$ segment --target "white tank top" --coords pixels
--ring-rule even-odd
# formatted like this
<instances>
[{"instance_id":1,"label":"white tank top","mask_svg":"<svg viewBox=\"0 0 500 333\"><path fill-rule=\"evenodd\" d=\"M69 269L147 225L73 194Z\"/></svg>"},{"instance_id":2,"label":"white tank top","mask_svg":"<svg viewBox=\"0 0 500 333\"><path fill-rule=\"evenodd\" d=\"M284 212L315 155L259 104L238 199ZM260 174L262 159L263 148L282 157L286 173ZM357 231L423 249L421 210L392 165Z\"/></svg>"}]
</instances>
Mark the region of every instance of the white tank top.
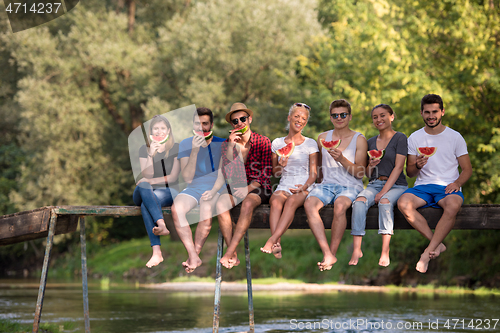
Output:
<instances>
[{"instance_id":1,"label":"white tank top","mask_svg":"<svg viewBox=\"0 0 500 333\"><path fill-rule=\"evenodd\" d=\"M322 167L323 179L322 184L337 184L348 187L353 187L361 191L364 188L362 179L358 179L351 174L338 162L333 159L325 148L322 148ZM353 163L355 163L356 146L357 138L362 133L356 132L355 133L346 149L342 152L343 156ZM326 135L326 141L332 141L333 130L329 130Z\"/></svg>"}]
</instances>

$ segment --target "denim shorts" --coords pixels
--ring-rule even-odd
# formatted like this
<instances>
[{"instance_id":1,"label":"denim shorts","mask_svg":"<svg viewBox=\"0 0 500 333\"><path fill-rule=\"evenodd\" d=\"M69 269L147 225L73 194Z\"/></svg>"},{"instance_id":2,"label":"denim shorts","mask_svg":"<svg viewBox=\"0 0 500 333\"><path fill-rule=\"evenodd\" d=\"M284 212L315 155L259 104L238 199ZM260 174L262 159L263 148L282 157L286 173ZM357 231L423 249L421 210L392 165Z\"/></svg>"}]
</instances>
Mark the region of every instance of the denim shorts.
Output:
<instances>
[{"instance_id":1,"label":"denim shorts","mask_svg":"<svg viewBox=\"0 0 500 333\"><path fill-rule=\"evenodd\" d=\"M315 186L313 190L309 193L306 199L313 196L316 197L322 201L324 205L332 204L338 197L343 196L347 197L352 201L354 201L358 194L363 188L348 187L337 184L320 184Z\"/></svg>"},{"instance_id":2,"label":"denim shorts","mask_svg":"<svg viewBox=\"0 0 500 333\"><path fill-rule=\"evenodd\" d=\"M445 193L446 186L433 184L425 184L423 185L418 185L405 191L403 194L409 193L414 195L426 201L426 205L425 205L420 208L430 207L439 208L443 208L437 204L439 201L449 195L459 195L464 202L464 196L461 191L450 193Z\"/></svg>"}]
</instances>

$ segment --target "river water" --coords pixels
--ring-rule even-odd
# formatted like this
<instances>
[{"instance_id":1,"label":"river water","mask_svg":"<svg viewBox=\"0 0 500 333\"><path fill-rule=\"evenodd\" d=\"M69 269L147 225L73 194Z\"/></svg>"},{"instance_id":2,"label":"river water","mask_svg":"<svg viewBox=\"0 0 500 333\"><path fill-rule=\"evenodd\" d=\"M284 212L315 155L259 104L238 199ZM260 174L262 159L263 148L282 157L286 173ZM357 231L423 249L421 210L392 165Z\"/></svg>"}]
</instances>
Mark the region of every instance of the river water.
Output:
<instances>
[{"instance_id":1,"label":"river water","mask_svg":"<svg viewBox=\"0 0 500 333\"><path fill-rule=\"evenodd\" d=\"M407 292L382 293L378 292L333 292L313 294L305 293L284 293L254 292L255 332L333 332L337 333L358 332L470 332L475 331L500 332L500 304L498 297ZM175 292L137 288L133 285L112 285L110 289L91 284L89 290L89 302L92 332L192 332L199 333L212 331L214 297L213 292ZM49 285L46 291L43 307L42 322L75 322L76 328L69 332L81 332L84 326L81 284L69 284ZM31 287L11 288L20 284L0 279L0 318L23 323L32 323L37 297L38 289ZM246 293L223 293L221 303L220 332L248 332L248 306Z\"/></svg>"}]
</instances>

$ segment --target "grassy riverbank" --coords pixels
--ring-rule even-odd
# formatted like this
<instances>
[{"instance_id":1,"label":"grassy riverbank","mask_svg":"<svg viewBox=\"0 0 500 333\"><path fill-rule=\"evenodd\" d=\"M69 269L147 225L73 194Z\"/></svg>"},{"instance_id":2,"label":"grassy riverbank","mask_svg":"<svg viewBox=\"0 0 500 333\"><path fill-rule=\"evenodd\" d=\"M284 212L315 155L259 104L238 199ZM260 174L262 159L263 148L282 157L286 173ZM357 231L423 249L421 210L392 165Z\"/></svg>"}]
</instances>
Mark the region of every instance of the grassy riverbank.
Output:
<instances>
[{"instance_id":1,"label":"grassy riverbank","mask_svg":"<svg viewBox=\"0 0 500 333\"><path fill-rule=\"evenodd\" d=\"M357 266L348 266L352 250L352 238L347 231L339 248L337 263L331 271L321 273L315 265L323 256L310 230L289 230L282 239L283 259L277 260L274 256L262 253L259 249L263 246L269 235L269 230L250 230L250 247L253 278L279 277L298 280L304 282L325 283L332 282L363 285L393 285L404 286L431 285L455 286L472 288L500 286L500 261L497 255L499 244L488 244L488 235L476 233L472 231L452 231L447 240L448 249L438 259L431 261L427 275L414 271L415 264L426 245L425 239L413 230L397 230L391 242L391 265L385 268L378 265L382 238L374 231L368 231L363 241L363 256ZM106 277L112 280L121 279L152 283L164 282L188 276L180 264L188 257L181 242L171 242L166 236L162 241L164 262L150 270L145 265L151 254L148 238L144 237L105 246L89 242L87 246L89 275L95 278ZM50 277L67 278L79 277L81 269L79 244L75 243L72 248L52 261L49 273ZM215 270L217 233L215 224L201 255L204 264L191 275L201 277L215 277ZM231 270L223 269L223 281L229 281L245 279L244 253L242 243L238 251L241 264Z\"/></svg>"},{"instance_id":2,"label":"grassy riverbank","mask_svg":"<svg viewBox=\"0 0 500 333\"><path fill-rule=\"evenodd\" d=\"M32 332L33 326L32 324L22 324L8 320L4 319L0 319L0 332L19 333L25 333ZM61 324L47 323L41 323L39 328L39 332L44 333L56 333L70 331L75 329L76 325L73 321Z\"/></svg>"}]
</instances>

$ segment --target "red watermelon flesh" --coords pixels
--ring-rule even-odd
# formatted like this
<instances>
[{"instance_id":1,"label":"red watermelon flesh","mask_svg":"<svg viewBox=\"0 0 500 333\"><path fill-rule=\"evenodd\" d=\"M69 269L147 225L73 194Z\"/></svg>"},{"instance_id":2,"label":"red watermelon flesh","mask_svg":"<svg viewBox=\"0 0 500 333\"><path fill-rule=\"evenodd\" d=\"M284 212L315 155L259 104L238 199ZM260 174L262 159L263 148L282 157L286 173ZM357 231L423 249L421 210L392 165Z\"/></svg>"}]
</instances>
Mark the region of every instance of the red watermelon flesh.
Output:
<instances>
[{"instance_id":1,"label":"red watermelon flesh","mask_svg":"<svg viewBox=\"0 0 500 333\"><path fill-rule=\"evenodd\" d=\"M164 135L150 135L150 140L153 141L157 142L161 144L165 143L168 140L169 136L168 134Z\"/></svg>"},{"instance_id":2,"label":"red watermelon flesh","mask_svg":"<svg viewBox=\"0 0 500 333\"><path fill-rule=\"evenodd\" d=\"M430 156L434 155L437 150L437 147L419 147L418 150L418 152L422 155L426 157L430 157Z\"/></svg>"},{"instance_id":3,"label":"red watermelon flesh","mask_svg":"<svg viewBox=\"0 0 500 333\"><path fill-rule=\"evenodd\" d=\"M369 157L375 159L382 159L385 154L385 149L379 150L374 149L367 152Z\"/></svg>"},{"instance_id":4,"label":"red watermelon flesh","mask_svg":"<svg viewBox=\"0 0 500 333\"><path fill-rule=\"evenodd\" d=\"M341 139L330 141L325 141L324 139L320 139L320 143L322 146L324 148L328 150L334 149L340 146L341 142Z\"/></svg>"},{"instance_id":5,"label":"red watermelon flesh","mask_svg":"<svg viewBox=\"0 0 500 333\"><path fill-rule=\"evenodd\" d=\"M246 125L243 126L238 128L236 128L234 129L229 131L229 133L238 132L243 134L248 130L248 126Z\"/></svg>"},{"instance_id":6,"label":"red watermelon flesh","mask_svg":"<svg viewBox=\"0 0 500 333\"><path fill-rule=\"evenodd\" d=\"M292 141L284 147L276 151L276 154L281 157L288 157L292 154L295 147L295 143Z\"/></svg>"},{"instance_id":7,"label":"red watermelon flesh","mask_svg":"<svg viewBox=\"0 0 500 333\"><path fill-rule=\"evenodd\" d=\"M194 135L202 136L206 139L204 140L209 140L213 135L213 131L205 132L201 131L197 131L193 130Z\"/></svg>"}]
</instances>

